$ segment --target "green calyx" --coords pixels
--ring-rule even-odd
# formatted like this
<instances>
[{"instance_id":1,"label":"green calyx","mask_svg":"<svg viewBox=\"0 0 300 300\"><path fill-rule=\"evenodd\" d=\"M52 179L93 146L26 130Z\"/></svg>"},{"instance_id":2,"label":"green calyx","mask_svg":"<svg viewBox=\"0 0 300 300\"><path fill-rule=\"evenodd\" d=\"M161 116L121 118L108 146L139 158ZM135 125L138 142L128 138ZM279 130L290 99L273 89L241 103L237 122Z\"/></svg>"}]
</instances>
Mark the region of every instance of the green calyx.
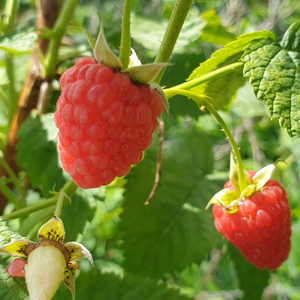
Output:
<instances>
[{"instance_id":1,"label":"green calyx","mask_svg":"<svg viewBox=\"0 0 300 300\"><path fill-rule=\"evenodd\" d=\"M139 84L148 84L154 80L164 68L172 64L167 63L154 63L142 65L136 54L132 48L132 54L129 58L129 64L128 68L124 69L121 61L110 49L106 40L103 28L102 20L100 15L98 12L100 23L100 30L96 41L89 32L89 31L80 25L76 24L69 24L71 25L79 27L86 35L90 45L93 49L94 56L97 62L113 69L119 70L129 76L131 79Z\"/></svg>"},{"instance_id":2,"label":"green calyx","mask_svg":"<svg viewBox=\"0 0 300 300\"><path fill-rule=\"evenodd\" d=\"M100 24L100 30L96 41L89 32L89 31L80 25L76 24L69 24L71 25L79 27L86 35L90 45L93 50L95 60L100 64L110 67L116 71L121 72L125 74L129 77L138 85L145 85L149 84L151 88L156 90L161 95L166 109L169 115L169 107L167 98L164 93L162 88L156 83L154 81L163 69L172 64L166 63L158 63L142 64L138 57L133 49L131 49L132 53L129 58L128 68L124 69L121 61L110 49L106 40L103 28L102 20L100 15L98 12Z\"/></svg>"},{"instance_id":3,"label":"green calyx","mask_svg":"<svg viewBox=\"0 0 300 300\"><path fill-rule=\"evenodd\" d=\"M228 213L233 214L237 212L239 203L245 199L251 197L255 193L263 189L271 177L277 165L273 164L268 165L260 170L255 174L251 181L249 174L245 170L246 186L241 192L239 187L239 183L238 168L232 153L231 157L230 172L230 180L234 188L226 188L222 190L215 194L207 204L206 209L207 209L213 204L217 204L223 206L225 211Z\"/></svg>"}]
</instances>

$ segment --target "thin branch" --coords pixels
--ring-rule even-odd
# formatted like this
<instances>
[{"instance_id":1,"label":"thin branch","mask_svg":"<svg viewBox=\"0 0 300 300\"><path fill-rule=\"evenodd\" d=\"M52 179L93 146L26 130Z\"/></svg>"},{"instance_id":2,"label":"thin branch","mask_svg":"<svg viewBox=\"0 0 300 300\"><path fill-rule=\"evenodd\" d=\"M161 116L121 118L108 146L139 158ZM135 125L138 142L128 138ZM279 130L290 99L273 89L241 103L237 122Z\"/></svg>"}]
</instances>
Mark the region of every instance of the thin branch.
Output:
<instances>
[{"instance_id":1,"label":"thin branch","mask_svg":"<svg viewBox=\"0 0 300 300\"><path fill-rule=\"evenodd\" d=\"M153 198L160 183L162 172L163 151L164 135L165 127L162 115L160 116L159 117L159 129L158 133L159 137L159 148L157 160L156 169L156 173L154 185L150 194L146 202L145 201L145 205L149 205L150 202Z\"/></svg>"}]
</instances>

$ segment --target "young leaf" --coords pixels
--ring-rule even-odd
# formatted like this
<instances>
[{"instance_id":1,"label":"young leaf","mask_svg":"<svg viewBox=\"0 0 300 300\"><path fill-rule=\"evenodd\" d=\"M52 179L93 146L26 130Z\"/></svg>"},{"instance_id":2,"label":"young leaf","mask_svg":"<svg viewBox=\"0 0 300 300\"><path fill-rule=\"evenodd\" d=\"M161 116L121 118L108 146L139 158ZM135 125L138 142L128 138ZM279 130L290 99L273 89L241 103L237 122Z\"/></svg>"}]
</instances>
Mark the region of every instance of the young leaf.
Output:
<instances>
[{"instance_id":1,"label":"young leaf","mask_svg":"<svg viewBox=\"0 0 300 300\"><path fill-rule=\"evenodd\" d=\"M202 30L202 36L201 34L200 40L211 43L219 45L225 45L235 40L236 36L232 33L226 30L228 29L221 24L221 20L217 14L216 10L210 10L205 12L201 15L201 18L207 22L205 26Z\"/></svg>"},{"instance_id":2,"label":"young leaf","mask_svg":"<svg viewBox=\"0 0 300 300\"><path fill-rule=\"evenodd\" d=\"M131 300L135 299L160 300L191 300L191 298L179 294L179 291L174 289L168 288L166 284L157 284L157 281L128 274L125 274L124 279L114 274L101 274L100 271L94 269L89 272L81 272L80 276L76 280L76 299L87 299L87 294L89 300ZM66 289L60 288L53 300L67 299Z\"/></svg>"},{"instance_id":3,"label":"young leaf","mask_svg":"<svg viewBox=\"0 0 300 300\"><path fill-rule=\"evenodd\" d=\"M270 39L260 39L252 42L245 50L245 54L242 60L245 62L244 71L244 76L249 77L252 88L258 100L264 101L272 118L279 118L279 123L282 128L286 128L289 135L294 139L300 137L300 107L299 103L300 91L300 53L296 51L290 51L285 49L279 44ZM284 47L289 47L288 36L292 36L289 30L283 41Z\"/></svg>"},{"instance_id":4,"label":"young leaf","mask_svg":"<svg viewBox=\"0 0 300 300\"><path fill-rule=\"evenodd\" d=\"M262 270L257 268L252 264L247 261L244 256L240 253L236 247L229 243L229 254L231 258L234 262L235 266L238 276L240 289L242 289L244 293L243 299L245 300L262 299L263 290L267 287L270 276L270 271L267 269Z\"/></svg>"},{"instance_id":5,"label":"young leaf","mask_svg":"<svg viewBox=\"0 0 300 300\"><path fill-rule=\"evenodd\" d=\"M18 156L20 166L25 167L31 179L33 188L41 188L42 194L49 197L49 191L53 190L54 184L56 190L60 189L63 185L65 181L62 170L58 164L58 158L56 146L56 140L57 130L54 124L53 116L47 115L40 117L33 113L21 127L18 133L18 137L21 139L17 147L19 151Z\"/></svg>"},{"instance_id":6,"label":"young leaf","mask_svg":"<svg viewBox=\"0 0 300 300\"><path fill-rule=\"evenodd\" d=\"M0 300L9 300L14 299L27 300L29 299L26 284L24 278L20 278L12 277L6 273L6 269L9 264L16 258L9 255L1 253L0 256ZM19 234L10 228L6 226L6 223L0 217L0 247L15 240L22 238Z\"/></svg>"},{"instance_id":7,"label":"young leaf","mask_svg":"<svg viewBox=\"0 0 300 300\"><path fill-rule=\"evenodd\" d=\"M124 197L126 201L121 219L120 229L123 233L123 244L125 260L123 266L127 272L128 271L145 276L149 276L153 278L160 278L163 274L181 270L192 263L200 263L204 257L210 253L215 241L222 240L215 236L216 232L213 226L213 220L204 209L206 204L212 196L221 186L219 182L211 181L205 178L206 174L212 171L213 160L211 146L206 137L196 130L179 132L172 142L172 147L164 158L161 183L150 205L146 206L144 204L152 188L156 161L156 151L148 151L144 160L132 170L129 176Z\"/></svg>"},{"instance_id":8,"label":"young leaf","mask_svg":"<svg viewBox=\"0 0 300 300\"><path fill-rule=\"evenodd\" d=\"M215 52L210 59L206 61L193 71L193 73L189 76L188 80L198 78L213 71L239 61L243 54L244 49L251 41L251 40L263 38L271 38L275 39L273 33L264 30L264 31L245 34L239 37L234 41L228 44L223 48ZM214 107L218 109L227 109L230 104L230 102L237 90L245 84L245 80L242 75L242 69L241 69L206 83L193 88L191 90L199 94L204 94L212 98Z\"/></svg>"}]
</instances>

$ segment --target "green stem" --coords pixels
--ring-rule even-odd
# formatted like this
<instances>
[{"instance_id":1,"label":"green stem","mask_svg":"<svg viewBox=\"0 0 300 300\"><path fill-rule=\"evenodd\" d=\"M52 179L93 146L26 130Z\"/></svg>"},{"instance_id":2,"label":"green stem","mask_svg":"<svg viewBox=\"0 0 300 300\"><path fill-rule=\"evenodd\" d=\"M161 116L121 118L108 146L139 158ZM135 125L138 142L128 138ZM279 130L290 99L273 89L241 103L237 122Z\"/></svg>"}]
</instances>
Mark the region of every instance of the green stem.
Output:
<instances>
[{"instance_id":1,"label":"green stem","mask_svg":"<svg viewBox=\"0 0 300 300\"><path fill-rule=\"evenodd\" d=\"M72 18L75 11L76 7L81 0L68 0L64 6L54 27L51 37L49 48L43 63L44 76L53 78L55 76L56 68L58 61L58 48L62 38L64 36L66 29Z\"/></svg>"},{"instance_id":2,"label":"green stem","mask_svg":"<svg viewBox=\"0 0 300 300\"><path fill-rule=\"evenodd\" d=\"M177 0L175 4L164 36L154 63L159 63L168 62L171 56L178 37L187 15L189 11L192 4L193 0ZM155 80L155 82L159 83L164 73L165 69L163 69Z\"/></svg>"},{"instance_id":3,"label":"green stem","mask_svg":"<svg viewBox=\"0 0 300 300\"><path fill-rule=\"evenodd\" d=\"M19 198L15 195L11 189L7 187L7 186L3 180L1 180L0 183L0 191L4 194L6 198L14 204L16 208L20 208L20 203Z\"/></svg>"},{"instance_id":4,"label":"green stem","mask_svg":"<svg viewBox=\"0 0 300 300\"><path fill-rule=\"evenodd\" d=\"M56 193L56 195L55 196L44 201L30 206L25 208L20 209L7 215L4 215L3 218L12 219L20 218L28 215L32 213L43 209L57 204L60 193ZM77 189L78 187L74 182L73 180L69 180L64 186L61 190L60 192L64 192L66 194L70 197L72 197ZM67 201L69 200L64 199L64 204L69 202Z\"/></svg>"},{"instance_id":5,"label":"green stem","mask_svg":"<svg viewBox=\"0 0 300 300\"><path fill-rule=\"evenodd\" d=\"M65 198L69 198L65 192L60 192L59 195L56 207L54 214L57 218L59 218L61 214L62 206L63 208L64 200Z\"/></svg>"},{"instance_id":6,"label":"green stem","mask_svg":"<svg viewBox=\"0 0 300 300\"><path fill-rule=\"evenodd\" d=\"M7 215L3 215L2 217L8 219L15 219L19 218L24 217L32 213L43 209L51 206L55 206L57 202L57 197L53 197L46 200L30 206L18 210Z\"/></svg>"},{"instance_id":7,"label":"green stem","mask_svg":"<svg viewBox=\"0 0 300 300\"><path fill-rule=\"evenodd\" d=\"M17 9L17 4L18 0L7 0L6 3L4 17L3 26L4 24L3 33L3 34L7 34L11 33L14 29L15 16Z\"/></svg>"},{"instance_id":8,"label":"green stem","mask_svg":"<svg viewBox=\"0 0 300 300\"><path fill-rule=\"evenodd\" d=\"M120 59L122 63L123 66L123 70L127 69L129 64L130 50L130 46L131 42L130 37L130 17L132 2L132 0L125 0L122 21L122 31L121 35L120 52Z\"/></svg>"},{"instance_id":9,"label":"green stem","mask_svg":"<svg viewBox=\"0 0 300 300\"><path fill-rule=\"evenodd\" d=\"M14 184L18 189L20 193L22 201L25 203L25 193L24 189L19 180L13 171L12 171L10 167L5 160L1 157L0 158L0 163L4 168L12 181Z\"/></svg>"},{"instance_id":10,"label":"green stem","mask_svg":"<svg viewBox=\"0 0 300 300\"><path fill-rule=\"evenodd\" d=\"M188 90L194 87L199 85L213 80L223 76L227 74L232 73L243 68L245 63L241 62L237 62L224 67L218 69L202 76L198 78L196 78L185 83L173 87L170 89L175 89Z\"/></svg>"},{"instance_id":11,"label":"green stem","mask_svg":"<svg viewBox=\"0 0 300 300\"><path fill-rule=\"evenodd\" d=\"M11 123L15 112L17 108L18 100L18 95L15 88L15 77L13 61L13 57L12 53L5 52L5 56L6 66L6 71L9 81L8 87L9 93L9 127Z\"/></svg>"},{"instance_id":12,"label":"green stem","mask_svg":"<svg viewBox=\"0 0 300 300\"><path fill-rule=\"evenodd\" d=\"M207 101L208 97L199 95L193 92L179 89L172 88L172 89L165 90L165 95L169 98L168 96L174 96L174 94L182 95L192 99L198 104L199 108L203 106L204 106L211 112L222 128L230 142L231 145L233 149L238 166L239 180L239 185L241 192L245 189L247 185L244 170L242 159L240 153L239 148L234 139L230 130L227 125L222 118L218 113L214 107Z\"/></svg>"}]
</instances>

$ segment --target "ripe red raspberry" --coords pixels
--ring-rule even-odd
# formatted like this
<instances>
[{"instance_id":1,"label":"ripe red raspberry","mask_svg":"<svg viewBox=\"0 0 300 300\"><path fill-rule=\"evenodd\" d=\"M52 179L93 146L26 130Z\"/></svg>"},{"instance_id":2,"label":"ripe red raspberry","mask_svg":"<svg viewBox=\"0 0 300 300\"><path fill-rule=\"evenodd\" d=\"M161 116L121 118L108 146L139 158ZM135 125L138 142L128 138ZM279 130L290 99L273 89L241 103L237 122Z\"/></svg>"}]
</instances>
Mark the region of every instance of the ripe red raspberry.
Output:
<instances>
[{"instance_id":1,"label":"ripe red raspberry","mask_svg":"<svg viewBox=\"0 0 300 300\"><path fill-rule=\"evenodd\" d=\"M159 93L148 85L142 85L136 84L125 74L98 63L92 58L80 58L73 67L64 72L61 78L62 93L58 101L55 116L55 123L59 130L58 139L58 148L60 152L60 160L65 171L69 173L77 185L83 188L94 188L109 184L116 176L121 177L126 175L130 171L131 166L140 162L144 151L149 147L152 141L152 135L157 127L157 117L164 111L164 103Z\"/></svg>"},{"instance_id":2,"label":"ripe red raspberry","mask_svg":"<svg viewBox=\"0 0 300 300\"><path fill-rule=\"evenodd\" d=\"M215 204L213 208L213 212L215 219L215 225L218 231L220 232L235 245L246 258L250 262L261 269L268 268L272 270L276 269L288 258L291 247L291 212L285 190L275 179L269 179L262 190L253 194L248 198L239 201L238 205L238 209L236 213L228 213L221 205ZM234 190L233 182L229 181L223 187ZM249 172L251 179L256 172Z\"/></svg>"}]
</instances>

